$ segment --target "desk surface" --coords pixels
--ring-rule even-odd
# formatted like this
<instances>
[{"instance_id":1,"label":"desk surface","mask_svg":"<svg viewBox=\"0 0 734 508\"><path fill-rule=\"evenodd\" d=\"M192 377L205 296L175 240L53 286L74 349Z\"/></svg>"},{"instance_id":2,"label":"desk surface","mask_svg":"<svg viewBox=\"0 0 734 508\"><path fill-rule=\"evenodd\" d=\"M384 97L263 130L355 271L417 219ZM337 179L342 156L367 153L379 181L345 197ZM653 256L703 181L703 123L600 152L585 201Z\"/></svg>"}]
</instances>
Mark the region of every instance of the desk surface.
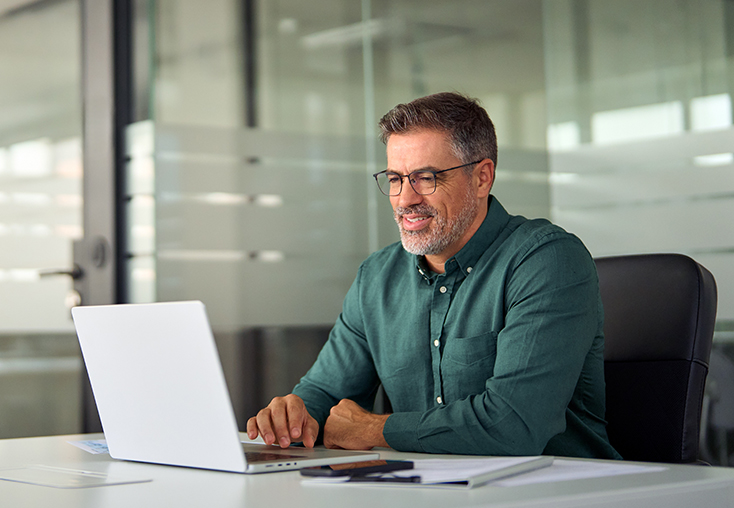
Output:
<instances>
[{"instance_id":1,"label":"desk surface","mask_svg":"<svg viewBox=\"0 0 734 508\"><path fill-rule=\"evenodd\" d=\"M537 506L557 507L622 506L626 508L717 507L734 507L734 468L671 465L663 472L581 480L517 487L484 486L469 490L341 485L302 485L299 472L283 472L255 475L246 475L117 461L106 455L92 455L69 444L67 440L100 439L102 435L74 435L0 440L0 468L43 465L112 473L122 476L153 479L153 482L69 490L0 481L0 505L11 507L53 506L57 508L86 507L90 508L175 506L180 508L197 507L295 506L306 507L338 506L360 508L419 506L423 508L438 507L444 508L482 506L502 507ZM381 450L381 458L424 458L433 456Z\"/></svg>"}]
</instances>

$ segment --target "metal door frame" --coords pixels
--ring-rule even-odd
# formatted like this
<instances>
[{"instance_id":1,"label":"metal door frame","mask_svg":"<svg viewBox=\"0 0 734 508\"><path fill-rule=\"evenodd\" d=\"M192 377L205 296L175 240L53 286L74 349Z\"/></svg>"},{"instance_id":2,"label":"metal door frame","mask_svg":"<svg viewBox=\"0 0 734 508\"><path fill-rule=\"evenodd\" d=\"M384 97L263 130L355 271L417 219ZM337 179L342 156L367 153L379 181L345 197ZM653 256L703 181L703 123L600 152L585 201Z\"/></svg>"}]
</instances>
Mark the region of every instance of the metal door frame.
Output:
<instances>
[{"instance_id":1,"label":"metal door frame","mask_svg":"<svg viewBox=\"0 0 734 508\"><path fill-rule=\"evenodd\" d=\"M131 120L132 111L131 76L132 0L81 0L83 121L83 222L84 238L74 244L74 262L78 270L74 288L80 294L83 305L126 303L125 265L124 178L125 170L124 129ZM85 370L82 390L83 432L100 432L101 426Z\"/></svg>"}]
</instances>

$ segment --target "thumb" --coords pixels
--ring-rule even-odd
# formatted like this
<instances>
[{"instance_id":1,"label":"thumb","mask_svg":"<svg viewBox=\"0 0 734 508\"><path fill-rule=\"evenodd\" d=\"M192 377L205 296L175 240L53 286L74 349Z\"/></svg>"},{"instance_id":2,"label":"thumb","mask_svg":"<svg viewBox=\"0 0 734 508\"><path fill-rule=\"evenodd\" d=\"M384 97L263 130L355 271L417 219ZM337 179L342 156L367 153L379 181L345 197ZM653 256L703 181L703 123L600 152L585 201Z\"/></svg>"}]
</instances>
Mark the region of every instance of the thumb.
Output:
<instances>
[{"instance_id":1,"label":"thumb","mask_svg":"<svg viewBox=\"0 0 734 508\"><path fill-rule=\"evenodd\" d=\"M313 448L318 437L319 425L317 421L308 414L304 427L303 432L303 444L308 448Z\"/></svg>"}]
</instances>

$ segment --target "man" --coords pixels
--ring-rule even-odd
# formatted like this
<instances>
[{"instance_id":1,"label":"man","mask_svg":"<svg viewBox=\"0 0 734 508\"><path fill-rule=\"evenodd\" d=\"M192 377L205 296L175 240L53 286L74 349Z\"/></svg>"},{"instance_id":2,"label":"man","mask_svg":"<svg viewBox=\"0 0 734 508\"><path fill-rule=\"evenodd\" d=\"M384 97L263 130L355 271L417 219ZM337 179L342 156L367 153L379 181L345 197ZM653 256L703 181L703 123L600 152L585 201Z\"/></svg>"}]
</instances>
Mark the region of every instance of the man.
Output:
<instances>
[{"instance_id":1,"label":"man","mask_svg":"<svg viewBox=\"0 0 734 508\"><path fill-rule=\"evenodd\" d=\"M321 435L326 446L365 450L379 445L404 451L494 455L549 455L620 458L607 439L604 417L602 310L594 262L579 239L545 220L532 220L509 215L491 194L498 151L493 123L476 101L455 93L440 93L397 106L381 119L382 138L387 147L388 169L375 175L380 190L389 197L402 240L371 255L361 266L328 341L314 365L289 396L276 398L248 422L247 431L252 440L260 434L266 443L285 447L296 440L311 448ZM375 392L381 383L395 413L384 415L370 413Z\"/></svg>"}]
</instances>

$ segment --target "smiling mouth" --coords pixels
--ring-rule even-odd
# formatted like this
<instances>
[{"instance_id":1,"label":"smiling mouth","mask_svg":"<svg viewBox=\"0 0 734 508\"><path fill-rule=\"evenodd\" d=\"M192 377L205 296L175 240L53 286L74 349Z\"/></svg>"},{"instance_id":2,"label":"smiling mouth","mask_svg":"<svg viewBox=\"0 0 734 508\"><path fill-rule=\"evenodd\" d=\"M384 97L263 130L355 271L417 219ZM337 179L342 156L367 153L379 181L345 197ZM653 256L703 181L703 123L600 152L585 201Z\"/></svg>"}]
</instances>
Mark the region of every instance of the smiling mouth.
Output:
<instances>
[{"instance_id":1,"label":"smiling mouth","mask_svg":"<svg viewBox=\"0 0 734 508\"><path fill-rule=\"evenodd\" d=\"M402 233L419 233L426 230L432 222L433 218L438 214L430 207L424 205L413 207L399 207L395 209L394 217L399 226Z\"/></svg>"},{"instance_id":2,"label":"smiling mouth","mask_svg":"<svg viewBox=\"0 0 734 508\"><path fill-rule=\"evenodd\" d=\"M418 233L426 230L427 229L433 217L429 215L411 216L409 217L405 215L402 218L402 231L406 233Z\"/></svg>"},{"instance_id":3,"label":"smiling mouth","mask_svg":"<svg viewBox=\"0 0 734 508\"><path fill-rule=\"evenodd\" d=\"M413 223L428 219L430 217L426 216L419 216L421 217L417 217L411 218L405 217L405 221L406 220L409 222Z\"/></svg>"}]
</instances>

